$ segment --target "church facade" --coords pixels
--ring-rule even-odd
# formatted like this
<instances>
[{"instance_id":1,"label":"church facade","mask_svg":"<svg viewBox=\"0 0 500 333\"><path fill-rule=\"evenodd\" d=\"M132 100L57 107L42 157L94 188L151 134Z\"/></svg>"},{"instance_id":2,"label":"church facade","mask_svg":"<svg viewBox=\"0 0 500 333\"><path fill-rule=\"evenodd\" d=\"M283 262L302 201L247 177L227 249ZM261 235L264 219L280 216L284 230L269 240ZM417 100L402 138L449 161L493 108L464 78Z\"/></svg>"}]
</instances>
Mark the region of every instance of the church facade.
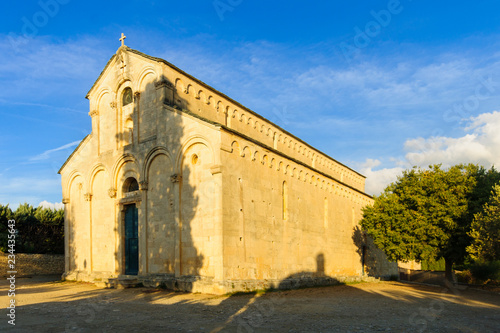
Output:
<instances>
[{"instance_id":1,"label":"church facade","mask_svg":"<svg viewBox=\"0 0 500 333\"><path fill-rule=\"evenodd\" d=\"M274 287L292 287L304 284L331 283L362 277L371 261L371 274L378 276L395 274L398 270L363 237L356 239L363 207L372 203L372 198L364 193L364 176L319 151L247 108L164 60L146 55L122 45L108 63L88 94L93 130L79 145L61 168L63 200L65 207L65 278L69 280L104 282L118 278L134 278L146 285L164 285L174 289L217 294Z\"/></svg>"}]
</instances>

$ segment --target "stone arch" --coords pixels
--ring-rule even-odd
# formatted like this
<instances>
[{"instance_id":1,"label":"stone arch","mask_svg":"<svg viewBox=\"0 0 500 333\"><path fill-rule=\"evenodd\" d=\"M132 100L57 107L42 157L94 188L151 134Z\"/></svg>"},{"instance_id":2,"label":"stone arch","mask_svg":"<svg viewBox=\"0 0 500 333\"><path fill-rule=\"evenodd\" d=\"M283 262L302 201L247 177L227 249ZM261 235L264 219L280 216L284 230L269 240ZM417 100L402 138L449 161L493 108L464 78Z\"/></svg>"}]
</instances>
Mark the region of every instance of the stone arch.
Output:
<instances>
[{"instance_id":1,"label":"stone arch","mask_svg":"<svg viewBox=\"0 0 500 333\"><path fill-rule=\"evenodd\" d=\"M150 74L154 76L155 78L155 82L159 81L160 80L158 72L152 66L148 66L144 68L143 68L140 73L136 82L136 86L132 89L137 92L140 92L143 86L143 82L146 78Z\"/></svg>"},{"instance_id":2,"label":"stone arch","mask_svg":"<svg viewBox=\"0 0 500 333\"><path fill-rule=\"evenodd\" d=\"M109 194L109 188L110 176L106 167L102 164L97 164L92 169L89 179L89 186L91 198L88 198L90 202L91 244L91 269L95 271L106 271L115 272L115 254L116 250L115 243L115 235L116 223L114 211L114 203ZM94 261L92 258L97 258Z\"/></svg>"},{"instance_id":3,"label":"stone arch","mask_svg":"<svg viewBox=\"0 0 500 333\"><path fill-rule=\"evenodd\" d=\"M100 92L96 100L96 106L95 108L98 112L99 117L94 117L93 122L97 124L93 129L96 131L95 134L98 138L99 148L99 152L107 151L116 147L116 118L116 113L113 107L114 99L112 92L108 89L102 89Z\"/></svg>"},{"instance_id":4,"label":"stone arch","mask_svg":"<svg viewBox=\"0 0 500 333\"><path fill-rule=\"evenodd\" d=\"M201 100L203 103L205 99L205 94L203 90L201 88L197 93L195 97L197 99Z\"/></svg>"},{"instance_id":5,"label":"stone arch","mask_svg":"<svg viewBox=\"0 0 500 333\"><path fill-rule=\"evenodd\" d=\"M90 106L90 109L95 110L99 110L99 105L103 96L107 94L109 94L112 96L113 91L108 87L104 87L96 94L96 98L95 98Z\"/></svg>"},{"instance_id":6,"label":"stone arch","mask_svg":"<svg viewBox=\"0 0 500 333\"><path fill-rule=\"evenodd\" d=\"M150 165L154 158L159 155L165 155L168 159L170 163L173 163L171 154L170 153L166 147L159 146L154 148L149 151L145 158L144 167L142 173L142 179L148 180L147 173L148 175Z\"/></svg>"},{"instance_id":7,"label":"stone arch","mask_svg":"<svg viewBox=\"0 0 500 333\"><path fill-rule=\"evenodd\" d=\"M253 155L252 161L256 161L259 162L260 156L260 154L258 150L255 150L255 151Z\"/></svg>"},{"instance_id":8,"label":"stone arch","mask_svg":"<svg viewBox=\"0 0 500 333\"><path fill-rule=\"evenodd\" d=\"M128 87L132 88L133 91L136 91L136 87L133 86L133 83L131 79L127 78L116 82L116 84L114 88L114 92L116 95L117 96L121 96L121 94L126 87ZM120 103L122 102L118 101L116 102L120 102Z\"/></svg>"},{"instance_id":9,"label":"stone arch","mask_svg":"<svg viewBox=\"0 0 500 333\"><path fill-rule=\"evenodd\" d=\"M87 191L85 187L85 180L81 172L73 171L70 175L65 195L69 201L65 207L65 217L68 223L65 225L67 241L67 250L66 254L69 266L68 268L69 272L76 271L89 271L91 262L90 257L90 233L88 213L88 203L86 203L84 195ZM82 223L75 223L81 219Z\"/></svg>"},{"instance_id":10,"label":"stone arch","mask_svg":"<svg viewBox=\"0 0 500 333\"><path fill-rule=\"evenodd\" d=\"M93 194L92 192L91 192L95 176L98 172L103 171L107 171L104 165L105 164L99 163L97 164L96 164L90 169L89 176L87 180L87 188L88 188L90 193ZM109 183L105 185L109 185Z\"/></svg>"},{"instance_id":11,"label":"stone arch","mask_svg":"<svg viewBox=\"0 0 500 333\"><path fill-rule=\"evenodd\" d=\"M175 83L175 88L177 89L178 93L183 92L185 92L186 87L182 79L180 78L176 78Z\"/></svg>"},{"instance_id":12,"label":"stone arch","mask_svg":"<svg viewBox=\"0 0 500 333\"><path fill-rule=\"evenodd\" d=\"M284 221L288 220L289 216L289 203L288 205L289 199L289 192L288 185L286 181L283 181L282 186L282 218Z\"/></svg>"},{"instance_id":13,"label":"stone arch","mask_svg":"<svg viewBox=\"0 0 500 333\"><path fill-rule=\"evenodd\" d=\"M132 89L132 95L137 91L130 80L126 80L116 87L116 94L114 103L116 107L116 122L115 126L116 134L116 141L119 147L130 143L131 139L133 135L134 121L133 113L134 109L134 102L124 106L123 103L123 96L127 88L128 89ZM128 128L126 126L127 120L132 120L132 123L130 127L130 121Z\"/></svg>"},{"instance_id":14,"label":"stone arch","mask_svg":"<svg viewBox=\"0 0 500 333\"><path fill-rule=\"evenodd\" d=\"M233 141L231 145L232 151L230 152L235 152L239 155L237 156L242 156L242 151L240 145L237 141Z\"/></svg>"},{"instance_id":15,"label":"stone arch","mask_svg":"<svg viewBox=\"0 0 500 333\"><path fill-rule=\"evenodd\" d=\"M224 106L223 102L219 100L218 102L217 100L216 106L215 106L217 110L217 112L220 112L220 110L224 110Z\"/></svg>"},{"instance_id":16,"label":"stone arch","mask_svg":"<svg viewBox=\"0 0 500 333\"><path fill-rule=\"evenodd\" d=\"M249 146L245 146L242 151L242 152L241 156L244 157L251 159L252 157L252 151L250 147Z\"/></svg>"},{"instance_id":17,"label":"stone arch","mask_svg":"<svg viewBox=\"0 0 500 333\"><path fill-rule=\"evenodd\" d=\"M135 191L139 190L139 184L136 178L134 177L130 177L126 178L122 185L122 193L134 192Z\"/></svg>"},{"instance_id":18,"label":"stone arch","mask_svg":"<svg viewBox=\"0 0 500 333\"><path fill-rule=\"evenodd\" d=\"M215 156L213 148L206 138L199 136L193 136L184 143L177 160L176 168L181 176L179 184L179 199L182 205L179 223L181 227L179 238L183 240L178 245L180 249L180 274L184 275L213 277L215 274L214 267L209 265L210 259L215 255L212 248L205 246L207 223L214 216L219 204L218 196L215 192L220 191L216 178L210 170L214 163Z\"/></svg>"},{"instance_id":19,"label":"stone arch","mask_svg":"<svg viewBox=\"0 0 500 333\"><path fill-rule=\"evenodd\" d=\"M214 101L214 100L213 96L210 95L207 99L205 103L208 105L213 105L215 107L216 105Z\"/></svg>"},{"instance_id":20,"label":"stone arch","mask_svg":"<svg viewBox=\"0 0 500 333\"><path fill-rule=\"evenodd\" d=\"M123 107L121 97L125 89L129 88L133 90L132 91L133 93L137 91L139 89L136 87L134 87L132 81L128 80L125 80L118 85L116 86L115 93L117 98L116 103L116 105L119 107Z\"/></svg>"},{"instance_id":21,"label":"stone arch","mask_svg":"<svg viewBox=\"0 0 500 333\"><path fill-rule=\"evenodd\" d=\"M138 107L136 120L137 118L139 125L138 138L141 139L150 137L157 134L156 130L156 126L158 114L154 106L157 100L157 96L158 92L156 88L156 84L158 81L158 74L153 70L147 67L143 72L139 82L138 83L138 87L136 92L140 92L140 97L137 102Z\"/></svg>"},{"instance_id":22,"label":"stone arch","mask_svg":"<svg viewBox=\"0 0 500 333\"><path fill-rule=\"evenodd\" d=\"M215 163L214 158L215 156L213 148L209 141L203 136L201 135L194 135L189 138L183 143L181 148L175 159L175 172L181 172L182 165L184 156L187 150L192 146L196 144L202 144L206 146L209 150L211 154L212 162L211 160L212 165Z\"/></svg>"},{"instance_id":23,"label":"stone arch","mask_svg":"<svg viewBox=\"0 0 500 333\"><path fill-rule=\"evenodd\" d=\"M121 191L121 185L126 178L134 176L139 183L145 179L141 176L143 173L141 167L138 162L133 155L129 154L124 154L116 161L112 169L111 176L111 187L120 198L122 194Z\"/></svg>"},{"instance_id":24,"label":"stone arch","mask_svg":"<svg viewBox=\"0 0 500 333\"><path fill-rule=\"evenodd\" d=\"M69 175L67 179L69 180L66 183L66 187L64 190L64 195L66 195L71 201L70 193L71 189L71 185L72 187L74 181L79 177L81 177L83 181L84 179L83 174L80 172L76 170L73 170ZM86 186L84 181L82 182L83 186L84 186ZM85 192L86 188L84 187L83 189Z\"/></svg>"},{"instance_id":25,"label":"stone arch","mask_svg":"<svg viewBox=\"0 0 500 333\"><path fill-rule=\"evenodd\" d=\"M144 178L147 182L147 199L145 204L147 208L144 215L146 235L146 265L149 273L160 274L171 274L175 272L175 247L176 243L174 235L176 234L175 210L176 194L174 191L174 185L169 178L173 175L173 163L170 152L164 147L156 147L149 152L145 160L144 174Z\"/></svg>"},{"instance_id":26,"label":"stone arch","mask_svg":"<svg viewBox=\"0 0 500 333\"><path fill-rule=\"evenodd\" d=\"M261 162L263 165L268 165L269 163L269 159L268 155L264 155Z\"/></svg>"}]
</instances>

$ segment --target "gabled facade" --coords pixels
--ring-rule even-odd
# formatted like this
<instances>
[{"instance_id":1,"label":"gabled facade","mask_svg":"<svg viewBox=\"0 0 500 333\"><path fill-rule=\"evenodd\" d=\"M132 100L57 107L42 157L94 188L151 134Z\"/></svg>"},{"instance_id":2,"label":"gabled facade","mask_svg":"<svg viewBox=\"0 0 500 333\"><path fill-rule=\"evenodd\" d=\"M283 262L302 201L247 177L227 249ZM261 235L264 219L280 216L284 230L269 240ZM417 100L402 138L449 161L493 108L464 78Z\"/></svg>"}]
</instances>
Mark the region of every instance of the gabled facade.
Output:
<instances>
[{"instance_id":1,"label":"gabled facade","mask_svg":"<svg viewBox=\"0 0 500 333\"><path fill-rule=\"evenodd\" d=\"M111 59L88 94L93 129L61 168L65 213L66 267L65 278L71 280L100 281L132 275L146 285L165 284L173 289L220 293L271 287L300 285L304 280L314 283L329 283L362 276L368 260L377 261L371 270L374 275L391 275L398 270L364 241L356 243L353 236L361 218L361 208L373 202L364 192L364 177L305 143L279 127L169 63L122 46Z\"/></svg>"}]
</instances>

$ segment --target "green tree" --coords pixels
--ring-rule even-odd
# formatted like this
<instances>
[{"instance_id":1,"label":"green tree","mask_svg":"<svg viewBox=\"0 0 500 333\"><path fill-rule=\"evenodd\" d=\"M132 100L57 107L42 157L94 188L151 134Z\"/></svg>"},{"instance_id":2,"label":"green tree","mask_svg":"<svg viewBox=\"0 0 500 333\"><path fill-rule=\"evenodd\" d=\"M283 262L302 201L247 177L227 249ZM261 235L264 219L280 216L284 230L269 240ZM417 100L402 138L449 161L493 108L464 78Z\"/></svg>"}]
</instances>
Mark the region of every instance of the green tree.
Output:
<instances>
[{"instance_id":1,"label":"green tree","mask_svg":"<svg viewBox=\"0 0 500 333\"><path fill-rule=\"evenodd\" d=\"M12 219L12 211L9 207L8 205L4 206L0 204L0 251L5 252L7 251L8 229L8 220Z\"/></svg>"},{"instance_id":2,"label":"green tree","mask_svg":"<svg viewBox=\"0 0 500 333\"><path fill-rule=\"evenodd\" d=\"M38 235L38 222L35 217L35 213L36 209L31 205L25 203L20 205L13 213L16 224L17 235L16 240L16 252L23 253L36 253L36 249L34 244L34 240Z\"/></svg>"},{"instance_id":3,"label":"green tree","mask_svg":"<svg viewBox=\"0 0 500 333\"><path fill-rule=\"evenodd\" d=\"M36 240L35 247L39 253L64 253L64 210L56 210L39 207L36 210L34 215L38 222L38 234Z\"/></svg>"},{"instance_id":4,"label":"green tree","mask_svg":"<svg viewBox=\"0 0 500 333\"><path fill-rule=\"evenodd\" d=\"M7 248L7 223L10 218L16 220L15 229L17 230L16 237L16 245L15 250L19 253L55 253L60 254L64 253L64 210L53 210L40 207L35 208L27 203L20 205L13 213L8 206L0 206L0 250L5 252Z\"/></svg>"},{"instance_id":5,"label":"green tree","mask_svg":"<svg viewBox=\"0 0 500 333\"><path fill-rule=\"evenodd\" d=\"M403 175L385 189L381 196L375 198L374 205L364 208L361 225L373 239L375 244L386 253L389 259L393 261L404 260L415 260L420 261L445 259L446 277L450 281L453 263L460 262L466 253L465 249L468 229L464 224L469 211L468 201L475 188L477 181L472 171L472 166L457 165L445 170L441 169L440 165L433 165L427 170L416 168L403 172Z\"/></svg>"},{"instance_id":6,"label":"green tree","mask_svg":"<svg viewBox=\"0 0 500 333\"><path fill-rule=\"evenodd\" d=\"M482 212L476 214L472 224L470 232L468 233L472 240L472 244L467 247L468 252L474 260L479 261L488 261L488 262L500 260L500 185L496 185L493 190L489 202L484 205Z\"/></svg>"}]
</instances>

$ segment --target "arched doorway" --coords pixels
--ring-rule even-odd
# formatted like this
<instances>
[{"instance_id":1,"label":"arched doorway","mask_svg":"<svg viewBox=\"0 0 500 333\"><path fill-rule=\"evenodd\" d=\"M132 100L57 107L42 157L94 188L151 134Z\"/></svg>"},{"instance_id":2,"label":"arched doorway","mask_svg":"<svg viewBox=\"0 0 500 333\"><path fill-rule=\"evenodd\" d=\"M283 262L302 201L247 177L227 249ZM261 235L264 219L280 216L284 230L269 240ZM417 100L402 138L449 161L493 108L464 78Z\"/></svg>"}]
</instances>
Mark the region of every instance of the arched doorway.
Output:
<instances>
[{"instance_id":1,"label":"arched doorway","mask_svg":"<svg viewBox=\"0 0 500 333\"><path fill-rule=\"evenodd\" d=\"M123 206L125 212L124 217L125 243L125 275L137 275L139 267L139 255L138 232L138 210L135 203L133 204ZM128 178L124 184L124 190L125 194L138 191L139 187L137 181L133 178Z\"/></svg>"},{"instance_id":2,"label":"arched doorway","mask_svg":"<svg viewBox=\"0 0 500 333\"><path fill-rule=\"evenodd\" d=\"M139 252L138 249L138 210L135 204L125 206L125 275L137 275L138 273Z\"/></svg>"}]
</instances>

